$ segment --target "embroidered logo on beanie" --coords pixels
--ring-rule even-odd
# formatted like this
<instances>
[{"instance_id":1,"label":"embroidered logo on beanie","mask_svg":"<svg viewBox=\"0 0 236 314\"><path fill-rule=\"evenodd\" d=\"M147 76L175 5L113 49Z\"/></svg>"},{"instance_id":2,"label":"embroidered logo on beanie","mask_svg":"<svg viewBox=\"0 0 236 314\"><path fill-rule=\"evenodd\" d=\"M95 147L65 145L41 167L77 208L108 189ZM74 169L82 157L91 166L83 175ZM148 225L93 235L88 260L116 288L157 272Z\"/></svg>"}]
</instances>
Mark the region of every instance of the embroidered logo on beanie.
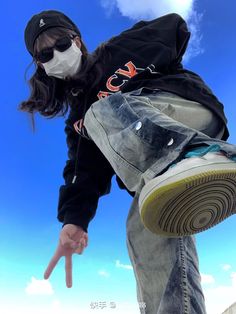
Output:
<instances>
[{"instance_id":1,"label":"embroidered logo on beanie","mask_svg":"<svg viewBox=\"0 0 236 314\"><path fill-rule=\"evenodd\" d=\"M43 19L40 19L39 27L41 28L42 27L45 25L46 25L46 24Z\"/></svg>"}]
</instances>

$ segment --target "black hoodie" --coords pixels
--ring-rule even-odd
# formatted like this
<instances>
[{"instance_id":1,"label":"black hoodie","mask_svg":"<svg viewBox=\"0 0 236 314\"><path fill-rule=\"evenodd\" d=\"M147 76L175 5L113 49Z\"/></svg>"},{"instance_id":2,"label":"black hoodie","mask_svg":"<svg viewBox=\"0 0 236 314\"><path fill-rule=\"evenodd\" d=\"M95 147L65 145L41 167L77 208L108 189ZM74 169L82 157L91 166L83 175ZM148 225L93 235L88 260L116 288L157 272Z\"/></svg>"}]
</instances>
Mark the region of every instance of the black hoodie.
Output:
<instances>
[{"instance_id":1,"label":"black hoodie","mask_svg":"<svg viewBox=\"0 0 236 314\"><path fill-rule=\"evenodd\" d=\"M223 111L223 106L215 96L199 75L183 68L181 61L187 46L190 35L184 20L178 14L169 14L151 21L140 21L131 28L112 38L106 44L106 51L110 52L111 58L104 68L102 80L96 90L86 100L86 110L97 100L110 95L118 91L127 92L143 87L171 92L190 100L196 101L209 108L217 115L226 126L227 121ZM99 198L110 192L111 178L115 173L111 166L94 142L86 138L86 134L82 128L83 132L77 133L73 124L84 116L79 112L71 109L66 124L65 131L67 136L68 158L63 173L65 184L60 187L57 219L65 224L71 223L80 226L87 232L88 225L95 215ZM120 178L116 176L120 188L125 189L133 196L135 195L125 187ZM227 127L225 127L225 132L222 139L226 140L229 135Z\"/></svg>"}]
</instances>

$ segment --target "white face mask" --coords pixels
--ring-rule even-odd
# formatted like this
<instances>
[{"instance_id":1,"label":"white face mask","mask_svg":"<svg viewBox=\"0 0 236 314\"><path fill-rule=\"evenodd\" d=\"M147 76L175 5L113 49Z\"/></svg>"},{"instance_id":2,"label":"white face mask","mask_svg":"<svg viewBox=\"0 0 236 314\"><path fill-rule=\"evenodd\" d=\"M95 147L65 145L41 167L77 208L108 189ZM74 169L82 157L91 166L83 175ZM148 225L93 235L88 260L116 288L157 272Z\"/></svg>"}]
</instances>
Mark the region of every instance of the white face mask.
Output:
<instances>
[{"instance_id":1,"label":"white face mask","mask_svg":"<svg viewBox=\"0 0 236 314\"><path fill-rule=\"evenodd\" d=\"M54 49L54 54L53 58L49 61L45 63L42 63L46 72L48 76L53 76L61 79L65 79L66 76L72 77L79 69L81 65L81 59L82 53L80 49L73 40L71 47L66 50L62 52L60 52Z\"/></svg>"}]
</instances>

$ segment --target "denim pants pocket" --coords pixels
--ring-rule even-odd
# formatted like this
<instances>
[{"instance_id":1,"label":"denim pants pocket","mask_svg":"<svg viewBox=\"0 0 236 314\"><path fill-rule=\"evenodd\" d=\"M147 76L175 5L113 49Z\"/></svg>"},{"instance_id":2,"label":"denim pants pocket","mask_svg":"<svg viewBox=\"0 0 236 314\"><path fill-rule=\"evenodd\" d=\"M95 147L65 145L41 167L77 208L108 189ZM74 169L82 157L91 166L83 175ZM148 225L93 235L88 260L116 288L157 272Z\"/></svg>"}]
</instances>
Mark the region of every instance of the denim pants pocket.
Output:
<instances>
[{"instance_id":1,"label":"denim pants pocket","mask_svg":"<svg viewBox=\"0 0 236 314\"><path fill-rule=\"evenodd\" d=\"M122 97L122 103L116 111L116 117L121 123L120 128L116 128L116 129L107 133L108 140L111 146L116 152L118 154L129 163L136 167L139 171L144 172L159 159L164 155L167 155L170 149L173 150L179 146L185 138L185 136L174 131L160 126L144 115L134 111L125 97ZM146 107L144 103L142 107ZM143 102L143 99L139 100Z\"/></svg>"}]
</instances>

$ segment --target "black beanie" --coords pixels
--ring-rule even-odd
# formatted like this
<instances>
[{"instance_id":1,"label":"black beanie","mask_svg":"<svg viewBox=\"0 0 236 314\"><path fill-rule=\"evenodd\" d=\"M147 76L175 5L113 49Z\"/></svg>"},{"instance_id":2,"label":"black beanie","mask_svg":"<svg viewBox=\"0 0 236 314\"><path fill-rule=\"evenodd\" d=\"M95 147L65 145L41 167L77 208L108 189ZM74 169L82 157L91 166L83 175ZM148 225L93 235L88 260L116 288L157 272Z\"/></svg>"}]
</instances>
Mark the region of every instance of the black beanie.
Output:
<instances>
[{"instance_id":1,"label":"black beanie","mask_svg":"<svg viewBox=\"0 0 236 314\"><path fill-rule=\"evenodd\" d=\"M38 14L34 15L27 24L24 34L25 42L27 49L32 56L33 56L33 49L35 41L39 34L52 27L62 27L73 30L81 37L80 31L79 30L75 24L73 23L71 19L61 12L54 10L46 10L48 11L43 11Z\"/></svg>"}]
</instances>

